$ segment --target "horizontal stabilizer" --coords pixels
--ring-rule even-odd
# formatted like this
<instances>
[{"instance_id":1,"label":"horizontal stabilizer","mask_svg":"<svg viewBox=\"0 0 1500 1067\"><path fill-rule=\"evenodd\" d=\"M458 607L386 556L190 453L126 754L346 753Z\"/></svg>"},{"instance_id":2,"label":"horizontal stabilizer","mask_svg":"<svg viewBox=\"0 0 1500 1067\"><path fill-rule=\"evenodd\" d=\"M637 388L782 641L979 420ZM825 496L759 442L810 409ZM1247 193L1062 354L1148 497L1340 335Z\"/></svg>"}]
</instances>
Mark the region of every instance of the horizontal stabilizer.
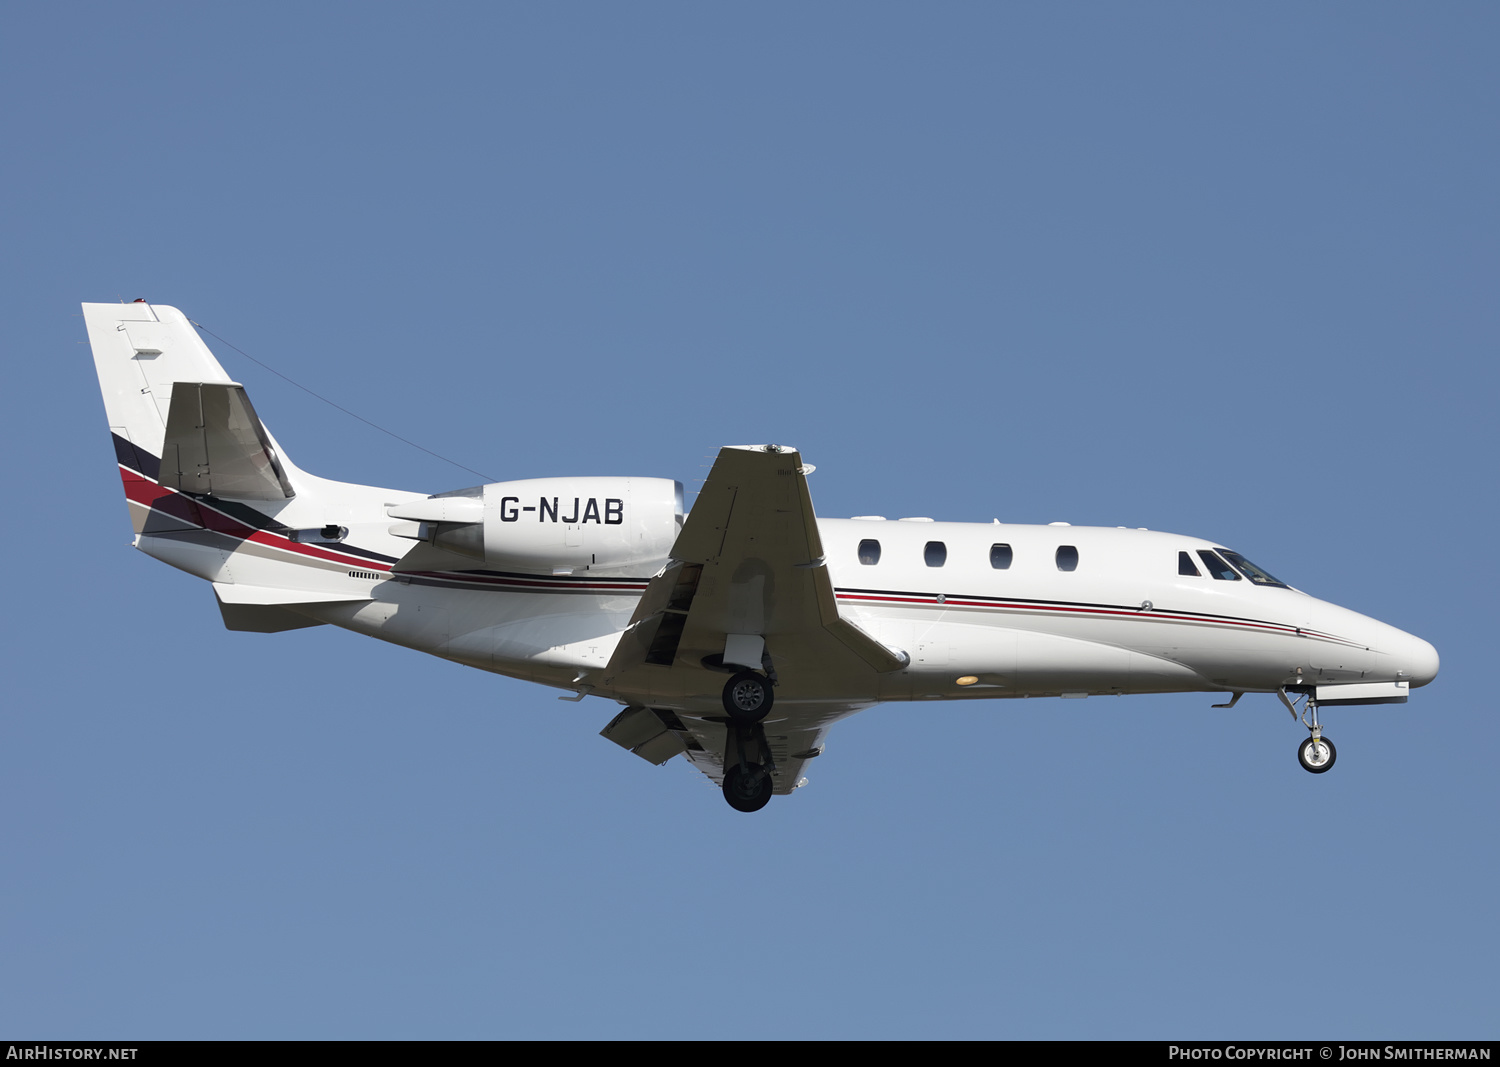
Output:
<instances>
[{"instance_id":1,"label":"horizontal stabilizer","mask_svg":"<svg viewBox=\"0 0 1500 1067\"><path fill-rule=\"evenodd\" d=\"M373 598L368 594L337 593L215 582L212 587L221 604L273 606L286 605L369 601Z\"/></svg>"},{"instance_id":2,"label":"horizontal stabilizer","mask_svg":"<svg viewBox=\"0 0 1500 1067\"><path fill-rule=\"evenodd\" d=\"M282 500L295 495L270 440L242 386L234 383L206 382L175 382L172 389L159 480L162 486L186 492L243 500Z\"/></svg>"},{"instance_id":3,"label":"horizontal stabilizer","mask_svg":"<svg viewBox=\"0 0 1500 1067\"><path fill-rule=\"evenodd\" d=\"M272 633L323 625L320 621L282 607L225 603L221 601L219 605L225 628L231 631L244 632Z\"/></svg>"}]
</instances>

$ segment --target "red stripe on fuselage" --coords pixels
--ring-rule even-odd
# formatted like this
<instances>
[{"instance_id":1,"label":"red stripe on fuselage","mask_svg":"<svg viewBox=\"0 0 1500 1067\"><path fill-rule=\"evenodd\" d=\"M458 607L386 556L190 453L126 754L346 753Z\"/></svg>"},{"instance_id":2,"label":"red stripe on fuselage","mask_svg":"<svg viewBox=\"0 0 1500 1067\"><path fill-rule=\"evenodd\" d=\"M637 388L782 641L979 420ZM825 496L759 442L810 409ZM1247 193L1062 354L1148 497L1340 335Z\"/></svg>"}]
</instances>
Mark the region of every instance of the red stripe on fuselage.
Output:
<instances>
[{"instance_id":1,"label":"red stripe on fuselage","mask_svg":"<svg viewBox=\"0 0 1500 1067\"><path fill-rule=\"evenodd\" d=\"M959 597L945 597L941 602L934 596L915 594L909 596L839 593L835 594L838 600L908 604L919 606L988 608L1012 612L1077 614L1126 618L1145 618L1168 621L1182 621L1202 624L1253 628L1352 645L1355 644L1339 637L1283 624L1219 617L1183 614L1166 611L1145 611L1127 608L1118 609L1059 604L1045 604L970 600Z\"/></svg>"},{"instance_id":2,"label":"red stripe on fuselage","mask_svg":"<svg viewBox=\"0 0 1500 1067\"><path fill-rule=\"evenodd\" d=\"M211 504L188 497L176 490L161 486L122 465L120 469L127 498L140 505L155 509L209 531L244 541L249 541L308 557L360 569L390 572L391 565L359 556L352 556L292 541L284 535L257 529L214 508Z\"/></svg>"},{"instance_id":3,"label":"red stripe on fuselage","mask_svg":"<svg viewBox=\"0 0 1500 1067\"><path fill-rule=\"evenodd\" d=\"M159 484L122 465L121 470L127 498L138 504L156 509L203 529L243 541L250 541L305 556L359 569L392 573L391 564L334 552L321 547L294 542L282 535L252 527L202 502ZM647 582L615 583L600 581L566 581L433 572L410 572L411 576L513 590L609 592L642 593L646 588Z\"/></svg>"}]
</instances>

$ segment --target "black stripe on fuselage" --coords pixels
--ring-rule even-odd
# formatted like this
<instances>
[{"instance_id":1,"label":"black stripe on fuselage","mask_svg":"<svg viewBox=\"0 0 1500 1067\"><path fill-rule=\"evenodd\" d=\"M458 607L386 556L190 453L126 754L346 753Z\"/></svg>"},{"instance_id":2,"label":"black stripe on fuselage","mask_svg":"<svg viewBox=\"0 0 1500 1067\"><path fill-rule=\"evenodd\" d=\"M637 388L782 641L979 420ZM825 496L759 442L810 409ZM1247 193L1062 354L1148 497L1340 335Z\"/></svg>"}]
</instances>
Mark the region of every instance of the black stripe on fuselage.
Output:
<instances>
[{"instance_id":1,"label":"black stripe on fuselage","mask_svg":"<svg viewBox=\"0 0 1500 1067\"><path fill-rule=\"evenodd\" d=\"M184 493L184 495L203 503L256 530L285 537L291 532L292 528L242 503L222 499L212 495ZM312 543L310 547L319 548L329 552L354 556L393 565L399 558L359 547L345 542L329 542L325 543Z\"/></svg>"},{"instance_id":2,"label":"black stripe on fuselage","mask_svg":"<svg viewBox=\"0 0 1500 1067\"><path fill-rule=\"evenodd\" d=\"M200 494L179 490L172 490L188 500L202 503L253 529L286 537L292 528L243 503L227 500L208 494ZM116 434L112 434L118 463L131 469L160 484L160 459ZM394 565L399 558L345 543L340 542L314 546L330 551Z\"/></svg>"}]
</instances>

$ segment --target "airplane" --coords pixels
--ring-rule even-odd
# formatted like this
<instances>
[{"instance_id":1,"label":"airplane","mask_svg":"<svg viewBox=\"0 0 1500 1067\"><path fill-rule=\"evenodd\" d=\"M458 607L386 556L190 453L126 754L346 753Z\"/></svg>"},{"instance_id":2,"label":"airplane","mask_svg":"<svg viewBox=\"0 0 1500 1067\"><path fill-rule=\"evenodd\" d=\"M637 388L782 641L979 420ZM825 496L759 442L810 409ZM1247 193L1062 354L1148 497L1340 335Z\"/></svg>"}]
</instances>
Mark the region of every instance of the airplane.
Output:
<instances>
[{"instance_id":1,"label":"airplane","mask_svg":"<svg viewBox=\"0 0 1500 1067\"><path fill-rule=\"evenodd\" d=\"M601 735L654 765L681 756L719 785L730 807L749 813L798 788L835 722L880 702L1206 692L1230 694L1230 708L1246 693L1273 694L1310 733L1297 752L1306 771L1324 774L1337 759L1318 714L1325 707L1398 703L1435 678L1440 662L1433 645L1394 627L1303 593L1215 541L1143 529L815 516L806 477L814 470L793 447L773 444L723 447L689 512L680 482L656 477L551 477L495 483L430 494L325 480L297 468L261 422L243 387L227 375L190 320L174 307L140 302L82 304L138 550L210 583L229 630L269 633L329 624L488 671L565 690L563 701L599 697L619 705Z\"/></svg>"}]
</instances>

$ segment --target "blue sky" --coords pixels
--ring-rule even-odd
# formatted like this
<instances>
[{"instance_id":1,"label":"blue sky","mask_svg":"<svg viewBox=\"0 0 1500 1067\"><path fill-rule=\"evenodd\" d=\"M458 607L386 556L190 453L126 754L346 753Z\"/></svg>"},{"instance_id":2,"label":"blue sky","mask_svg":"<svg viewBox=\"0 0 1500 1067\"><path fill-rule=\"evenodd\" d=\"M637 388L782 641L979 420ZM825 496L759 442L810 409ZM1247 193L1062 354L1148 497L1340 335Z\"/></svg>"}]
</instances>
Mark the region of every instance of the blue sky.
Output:
<instances>
[{"instance_id":1,"label":"blue sky","mask_svg":"<svg viewBox=\"0 0 1500 1067\"><path fill-rule=\"evenodd\" d=\"M4 282L11 299L2 425L25 475L3 536L11 560L0 791L0 1033L31 1038L1495 1037L1497 725L1482 679L1493 660L1497 306L1496 8L1483 4L145 5L15 7L0 45ZM1207 696L879 707L839 725L805 789L747 819L679 761L653 769L596 736L614 710L324 628L268 636L224 632L208 588L133 551L77 303L138 297L175 306L260 360L381 425L499 479L597 473L700 479L720 444L773 440L803 448L818 512L1152 527L1218 539L1301 588L1424 636L1443 654L1442 675L1407 705L1329 712L1339 766L1312 777L1294 759L1303 732L1269 696L1216 712ZM323 476L436 492L476 480L334 411L215 344L297 464Z\"/></svg>"}]
</instances>

